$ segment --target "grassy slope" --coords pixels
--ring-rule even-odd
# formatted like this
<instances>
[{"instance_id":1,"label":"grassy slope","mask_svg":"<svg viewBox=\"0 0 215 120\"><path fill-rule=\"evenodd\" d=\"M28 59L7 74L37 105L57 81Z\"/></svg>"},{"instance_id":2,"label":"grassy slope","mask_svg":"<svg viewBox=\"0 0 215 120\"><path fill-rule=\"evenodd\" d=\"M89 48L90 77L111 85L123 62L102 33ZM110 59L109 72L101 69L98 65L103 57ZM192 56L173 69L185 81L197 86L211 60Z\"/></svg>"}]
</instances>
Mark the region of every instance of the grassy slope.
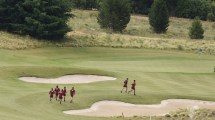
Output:
<instances>
[{"instance_id":1,"label":"grassy slope","mask_svg":"<svg viewBox=\"0 0 215 120\"><path fill-rule=\"evenodd\" d=\"M1 58L0 63L0 97L0 114L1 120L11 120L15 119L20 120L48 120L52 119L55 120L59 119L82 120L121 119L119 118L105 118L83 117L67 115L62 114L62 110L75 109L79 109L88 107L95 102L102 100L118 100L131 103L146 104L159 103L161 100L171 98L181 98L198 99L215 101L215 85L213 67L215 64L215 56L201 55L189 53L169 51L158 51L139 49L90 48L44 48L42 49L35 49L14 51L12 50L0 50L0 54ZM77 93L74 104L64 103L60 105L55 102L53 103L49 103L48 98L48 90L56 85L27 83L17 80L17 76L30 76L51 77L55 77L67 74L73 74L75 73L96 74L113 76L119 78L115 81L107 82L100 82L88 84L67 85L67 89L74 85L77 89ZM127 77L131 80L136 79L137 81L137 96L129 95L119 93L123 82L121 81ZM64 85L60 85L61 89Z\"/></svg>"},{"instance_id":2,"label":"grassy slope","mask_svg":"<svg viewBox=\"0 0 215 120\"><path fill-rule=\"evenodd\" d=\"M149 23L148 18L147 16L133 15L132 15L129 23L123 34L128 34L128 35L144 37L153 38L175 39L189 39L188 32L189 32L189 28L193 20L189 19L178 18L172 17L170 18L170 22L168 30L166 34L156 34L151 31ZM100 28L96 18L98 13L97 11L96 11L76 10L72 13L76 14L74 18L70 20L68 24L76 31L84 32L85 33L98 34L103 32L107 32L107 31ZM214 22L202 21L203 27L205 30L205 40L214 40L215 36L215 27Z\"/></svg>"},{"instance_id":3,"label":"grassy slope","mask_svg":"<svg viewBox=\"0 0 215 120\"><path fill-rule=\"evenodd\" d=\"M129 47L142 48L165 49L175 49L192 51L198 48L203 48L207 53L215 54L215 26L214 22L202 21L205 32L204 36L205 36L204 40L190 40L188 34L189 28L191 24L192 20L187 19L175 18L170 18L170 23L169 28L166 34L156 34L151 31L149 24L148 17L144 16L139 16L135 15L131 16L131 20L128 25L123 34L118 34L110 33L110 31L104 30L100 28L98 24L96 19L97 11L84 11L77 10L73 12L76 16L67 23L73 28L73 32L68 33L69 38L73 38L73 42L75 46L94 46L117 47Z\"/></svg>"},{"instance_id":4,"label":"grassy slope","mask_svg":"<svg viewBox=\"0 0 215 120\"><path fill-rule=\"evenodd\" d=\"M37 48L41 47L52 46L61 46L90 47L121 47L125 48L129 47L142 48L165 49L172 49L192 51L198 48L203 48L206 53L215 54L215 23L213 22L202 21L205 32L204 36L205 36L204 40L190 40L188 36L188 32L192 21L188 19L174 18L170 18L170 24L169 29L166 34L156 34L151 31L147 17L134 15L131 18L131 20L123 34L113 34L115 33L110 34L110 31L102 30L99 26L96 19L97 11L92 11L76 10L72 12L77 16L68 21L68 25L70 25L73 29L73 31L67 34L67 38L61 42L56 42L54 43L42 41L44 40L39 41L28 36L22 37L15 35L9 34L4 32L0 32L0 48L15 49Z\"/></svg>"}]
</instances>

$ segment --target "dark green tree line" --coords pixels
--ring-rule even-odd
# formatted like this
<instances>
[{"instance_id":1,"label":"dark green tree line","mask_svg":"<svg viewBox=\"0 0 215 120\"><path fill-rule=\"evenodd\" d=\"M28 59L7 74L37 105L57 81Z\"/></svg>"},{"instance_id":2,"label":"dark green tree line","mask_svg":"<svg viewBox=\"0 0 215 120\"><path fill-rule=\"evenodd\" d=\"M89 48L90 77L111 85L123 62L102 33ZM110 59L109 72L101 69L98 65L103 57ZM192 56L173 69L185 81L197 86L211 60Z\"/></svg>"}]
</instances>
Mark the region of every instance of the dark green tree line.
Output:
<instances>
[{"instance_id":1,"label":"dark green tree line","mask_svg":"<svg viewBox=\"0 0 215 120\"><path fill-rule=\"evenodd\" d=\"M189 18L193 19L194 18L197 16L199 16L200 19L205 20L207 19L207 16L209 12L211 4L210 4L211 2L207 0L179 0L177 4L176 12L176 16L178 17Z\"/></svg>"},{"instance_id":2,"label":"dark green tree line","mask_svg":"<svg viewBox=\"0 0 215 120\"><path fill-rule=\"evenodd\" d=\"M24 1L25 0L19 0L21 1L15 0L3 0L1 1L0 2L0 28L1 30L5 30L11 32L20 33L20 28L24 27L22 25L22 24L25 18L25 14L20 12L22 8L20 8L20 7Z\"/></svg>"},{"instance_id":3,"label":"dark green tree line","mask_svg":"<svg viewBox=\"0 0 215 120\"><path fill-rule=\"evenodd\" d=\"M35 37L35 38L50 39L59 39L63 37L70 29L66 23L67 21L71 16L70 12L72 7L70 1L68 0L21 0L17 2L17 0L3 0L0 4L0 29L19 34L29 35Z\"/></svg>"},{"instance_id":4,"label":"dark green tree line","mask_svg":"<svg viewBox=\"0 0 215 120\"><path fill-rule=\"evenodd\" d=\"M97 8L98 4L99 1L97 0L70 0L73 4L75 8L82 9L90 9Z\"/></svg>"}]
</instances>

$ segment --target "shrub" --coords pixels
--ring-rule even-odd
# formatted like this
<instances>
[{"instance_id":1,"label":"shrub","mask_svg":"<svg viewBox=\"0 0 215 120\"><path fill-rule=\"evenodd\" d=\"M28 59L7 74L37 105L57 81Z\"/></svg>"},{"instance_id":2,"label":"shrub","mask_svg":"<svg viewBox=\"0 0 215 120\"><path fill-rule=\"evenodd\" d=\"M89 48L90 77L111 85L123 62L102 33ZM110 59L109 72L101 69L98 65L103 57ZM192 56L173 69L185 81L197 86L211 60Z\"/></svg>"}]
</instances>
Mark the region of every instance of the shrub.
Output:
<instances>
[{"instance_id":1,"label":"shrub","mask_svg":"<svg viewBox=\"0 0 215 120\"><path fill-rule=\"evenodd\" d=\"M170 114L166 114L165 117L171 117L171 115Z\"/></svg>"},{"instance_id":2,"label":"shrub","mask_svg":"<svg viewBox=\"0 0 215 120\"><path fill-rule=\"evenodd\" d=\"M208 21L215 21L215 15L212 13L208 13L207 18Z\"/></svg>"},{"instance_id":3,"label":"shrub","mask_svg":"<svg viewBox=\"0 0 215 120\"><path fill-rule=\"evenodd\" d=\"M201 22L199 18L200 17L196 17L192 23L192 25L189 32L189 35L191 39L203 39L204 38L203 33L204 35L204 30L203 30Z\"/></svg>"}]
</instances>

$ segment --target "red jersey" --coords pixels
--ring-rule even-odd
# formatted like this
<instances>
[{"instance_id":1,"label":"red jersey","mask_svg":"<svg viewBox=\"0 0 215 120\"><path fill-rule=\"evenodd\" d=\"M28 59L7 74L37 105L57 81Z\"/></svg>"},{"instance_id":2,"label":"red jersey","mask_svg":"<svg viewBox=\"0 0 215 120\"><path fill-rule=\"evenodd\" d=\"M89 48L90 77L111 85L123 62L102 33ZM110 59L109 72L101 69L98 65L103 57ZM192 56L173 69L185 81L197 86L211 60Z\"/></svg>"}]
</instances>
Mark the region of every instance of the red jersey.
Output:
<instances>
[{"instance_id":1,"label":"red jersey","mask_svg":"<svg viewBox=\"0 0 215 120\"><path fill-rule=\"evenodd\" d=\"M52 96L53 98L53 96L55 92L52 90L49 92L51 98Z\"/></svg>"},{"instance_id":2,"label":"red jersey","mask_svg":"<svg viewBox=\"0 0 215 120\"><path fill-rule=\"evenodd\" d=\"M61 92L59 92L59 99L62 99L63 97L63 93Z\"/></svg>"},{"instance_id":3,"label":"red jersey","mask_svg":"<svg viewBox=\"0 0 215 120\"><path fill-rule=\"evenodd\" d=\"M59 95L57 94L61 91L60 90L59 88L55 88L55 90L54 90L56 95Z\"/></svg>"},{"instance_id":4,"label":"red jersey","mask_svg":"<svg viewBox=\"0 0 215 120\"><path fill-rule=\"evenodd\" d=\"M136 83L134 82L133 81L131 89L135 90Z\"/></svg>"},{"instance_id":5,"label":"red jersey","mask_svg":"<svg viewBox=\"0 0 215 120\"><path fill-rule=\"evenodd\" d=\"M65 88L62 92L63 96L66 96L66 90Z\"/></svg>"},{"instance_id":6,"label":"red jersey","mask_svg":"<svg viewBox=\"0 0 215 120\"><path fill-rule=\"evenodd\" d=\"M124 83L123 87L127 87L128 80L125 80Z\"/></svg>"},{"instance_id":7,"label":"red jersey","mask_svg":"<svg viewBox=\"0 0 215 120\"><path fill-rule=\"evenodd\" d=\"M70 90L70 95L73 97L75 93L75 90L73 89Z\"/></svg>"}]
</instances>

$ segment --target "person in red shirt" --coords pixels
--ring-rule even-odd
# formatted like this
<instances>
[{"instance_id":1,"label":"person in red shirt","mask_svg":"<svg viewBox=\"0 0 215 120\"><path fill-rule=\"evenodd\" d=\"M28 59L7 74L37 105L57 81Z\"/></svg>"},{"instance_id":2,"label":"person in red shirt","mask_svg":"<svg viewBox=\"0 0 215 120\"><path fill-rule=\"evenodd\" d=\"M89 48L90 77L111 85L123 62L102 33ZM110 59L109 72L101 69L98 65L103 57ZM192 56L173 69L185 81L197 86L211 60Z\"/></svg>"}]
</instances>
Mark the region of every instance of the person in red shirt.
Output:
<instances>
[{"instance_id":1,"label":"person in red shirt","mask_svg":"<svg viewBox=\"0 0 215 120\"><path fill-rule=\"evenodd\" d=\"M135 79L131 85L131 89L128 93L128 94L133 91L134 91L134 95L136 95L135 90L136 85L136 81Z\"/></svg>"},{"instance_id":2,"label":"person in red shirt","mask_svg":"<svg viewBox=\"0 0 215 120\"><path fill-rule=\"evenodd\" d=\"M53 97L55 92L54 91L52 87L51 90L49 92L50 97L50 101L52 101Z\"/></svg>"},{"instance_id":3,"label":"person in red shirt","mask_svg":"<svg viewBox=\"0 0 215 120\"><path fill-rule=\"evenodd\" d=\"M125 81L124 79L124 84L122 89L121 92L121 94L124 89L125 88L126 88L125 92L127 93L127 89L128 77Z\"/></svg>"},{"instance_id":4,"label":"person in red shirt","mask_svg":"<svg viewBox=\"0 0 215 120\"><path fill-rule=\"evenodd\" d=\"M64 103L65 101L66 91L66 87L64 87L63 91Z\"/></svg>"},{"instance_id":5,"label":"person in red shirt","mask_svg":"<svg viewBox=\"0 0 215 120\"><path fill-rule=\"evenodd\" d=\"M73 86L71 90L70 89L70 94L72 98L70 102L71 104L73 102L73 98L75 94L75 90Z\"/></svg>"},{"instance_id":6,"label":"person in red shirt","mask_svg":"<svg viewBox=\"0 0 215 120\"><path fill-rule=\"evenodd\" d=\"M58 93L59 97L59 100L58 100L60 103L61 104L63 97L63 89Z\"/></svg>"},{"instance_id":7,"label":"person in red shirt","mask_svg":"<svg viewBox=\"0 0 215 120\"><path fill-rule=\"evenodd\" d=\"M57 85L54 91L55 91L55 96L56 100L57 100L59 92L60 92L60 88L57 86L59 85Z\"/></svg>"}]
</instances>

